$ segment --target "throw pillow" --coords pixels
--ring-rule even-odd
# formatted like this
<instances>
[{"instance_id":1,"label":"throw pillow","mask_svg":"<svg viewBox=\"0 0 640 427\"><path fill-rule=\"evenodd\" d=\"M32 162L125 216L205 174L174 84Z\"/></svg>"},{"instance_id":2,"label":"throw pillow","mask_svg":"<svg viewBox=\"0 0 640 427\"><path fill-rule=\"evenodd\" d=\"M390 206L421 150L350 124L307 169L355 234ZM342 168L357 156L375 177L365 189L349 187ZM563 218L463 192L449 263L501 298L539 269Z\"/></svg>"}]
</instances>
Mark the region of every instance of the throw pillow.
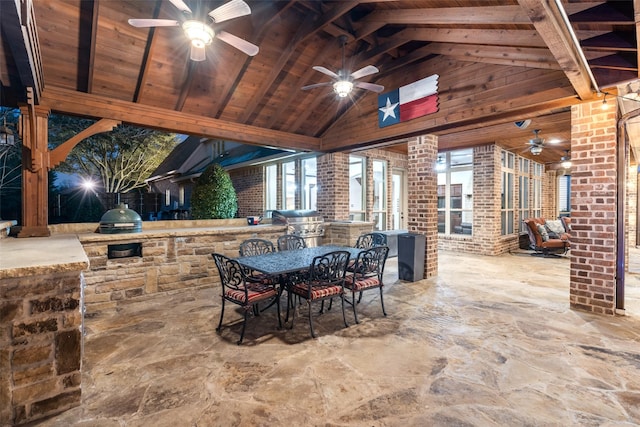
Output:
<instances>
[{"instance_id":1,"label":"throw pillow","mask_svg":"<svg viewBox=\"0 0 640 427\"><path fill-rule=\"evenodd\" d=\"M558 239L560 238L559 234L554 231L547 225L545 225L545 228L547 232L549 240L550 239Z\"/></svg>"},{"instance_id":2,"label":"throw pillow","mask_svg":"<svg viewBox=\"0 0 640 427\"><path fill-rule=\"evenodd\" d=\"M548 232L544 226L540 224L537 225L537 226L539 234L541 235L543 242L548 240L549 238Z\"/></svg>"},{"instance_id":3,"label":"throw pillow","mask_svg":"<svg viewBox=\"0 0 640 427\"><path fill-rule=\"evenodd\" d=\"M549 230L553 231L555 234L559 235L565 232L564 227L561 221L562 220L547 220L545 224Z\"/></svg>"}]
</instances>

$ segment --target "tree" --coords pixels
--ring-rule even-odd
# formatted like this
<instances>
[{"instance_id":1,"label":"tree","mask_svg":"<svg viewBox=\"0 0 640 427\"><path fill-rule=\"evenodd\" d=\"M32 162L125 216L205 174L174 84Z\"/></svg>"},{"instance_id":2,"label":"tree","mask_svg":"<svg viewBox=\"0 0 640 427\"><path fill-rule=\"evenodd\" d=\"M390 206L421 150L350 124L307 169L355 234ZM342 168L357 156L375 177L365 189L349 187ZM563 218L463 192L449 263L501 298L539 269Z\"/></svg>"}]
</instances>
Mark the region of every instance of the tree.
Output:
<instances>
[{"instance_id":1,"label":"tree","mask_svg":"<svg viewBox=\"0 0 640 427\"><path fill-rule=\"evenodd\" d=\"M191 196L192 216L195 219L220 219L233 218L237 211L237 195L229 175L219 164L213 164L206 169L198 179L195 185Z\"/></svg>"},{"instance_id":2,"label":"tree","mask_svg":"<svg viewBox=\"0 0 640 427\"><path fill-rule=\"evenodd\" d=\"M8 144L0 143L0 218L2 218L2 212L8 213L10 218L17 218L20 204L21 192L21 182L22 146L19 140L15 127L19 113L18 111L0 106L0 125L9 129L14 135L14 140L12 144Z\"/></svg>"},{"instance_id":3,"label":"tree","mask_svg":"<svg viewBox=\"0 0 640 427\"><path fill-rule=\"evenodd\" d=\"M145 187L145 181L178 143L177 135L125 125L120 125L109 132L99 133L84 140L75 146L65 161L55 168L55 171L82 175L87 178L96 178L100 180L105 193L125 193L134 189ZM57 115L51 115L49 122L49 143L52 148L57 146L94 123L93 120Z\"/></svg>"}]
</instances>

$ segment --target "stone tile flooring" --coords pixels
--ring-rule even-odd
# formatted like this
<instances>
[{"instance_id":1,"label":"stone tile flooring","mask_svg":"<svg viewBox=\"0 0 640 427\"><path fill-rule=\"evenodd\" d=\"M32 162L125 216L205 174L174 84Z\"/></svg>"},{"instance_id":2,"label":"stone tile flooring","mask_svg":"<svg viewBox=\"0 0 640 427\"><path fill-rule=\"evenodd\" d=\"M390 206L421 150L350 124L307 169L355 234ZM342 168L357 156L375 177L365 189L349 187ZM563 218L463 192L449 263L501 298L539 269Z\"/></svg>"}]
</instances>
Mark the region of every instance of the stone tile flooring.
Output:
<instances>
[{"instance_id":1,"label":"stone tile flooring","mask_svg":"<svg viewBox=\"0 0 640 427\"><path fill-rule=\"evenodd\" d=\"M118 306L117 310L98 313L85 319L86 339L84 346L82 405L36 425L47 426L508 426L631 426L640 424L640 275L627 277L627 316L603 317L568 309L568 258L540 258L518 253L489 257L440 252L438 278L411 283L397 281L396 259L391 259L387 267L385 301L388 317L382 316L377 292L366 293L359 307L360 325L353 324L353 314L347 313L350 328L343 328L339 306L314 318L318 339L311 339L302 306L293 329L276 330L275 308L250 321L243 346L236 346L241 323L226 327L220 335L215 332L220 309L218 288L186 292ZM224 320L240 319L238 314L229 309Z\"/></svg>"}]
</instances>

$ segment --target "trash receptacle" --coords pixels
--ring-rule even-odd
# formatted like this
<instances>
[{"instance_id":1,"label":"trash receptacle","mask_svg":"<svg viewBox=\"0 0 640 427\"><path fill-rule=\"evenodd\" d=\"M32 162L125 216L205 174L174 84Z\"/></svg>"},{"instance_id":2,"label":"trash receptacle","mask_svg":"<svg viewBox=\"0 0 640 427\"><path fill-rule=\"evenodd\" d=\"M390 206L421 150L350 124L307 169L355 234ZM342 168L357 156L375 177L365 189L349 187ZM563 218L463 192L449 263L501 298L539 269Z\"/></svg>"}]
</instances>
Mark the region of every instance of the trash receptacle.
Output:
<instances>
[{"instance_id":1,"label":"trash receptacle","mask_svg":"<svg viewBox=\"0 0 640 427\"><path fill-rule=\"evenodd\" d=\"M426 236L415 233L398 234L398 274L400 280L409 281L423 280L424 276L425 249L426 241Z\"/></svg>"}]
</instances>

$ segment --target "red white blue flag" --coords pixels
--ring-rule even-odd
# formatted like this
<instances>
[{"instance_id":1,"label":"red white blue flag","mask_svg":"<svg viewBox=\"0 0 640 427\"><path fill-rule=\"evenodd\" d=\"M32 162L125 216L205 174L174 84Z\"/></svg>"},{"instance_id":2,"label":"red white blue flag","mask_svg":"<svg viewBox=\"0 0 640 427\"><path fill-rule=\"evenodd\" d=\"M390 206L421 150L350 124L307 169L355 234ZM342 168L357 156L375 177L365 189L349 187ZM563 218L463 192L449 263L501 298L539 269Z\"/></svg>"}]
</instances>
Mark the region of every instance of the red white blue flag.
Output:
<instances>
[{"instance_id":1,"label":"red white blue flag","mask_svg":"<svg viewBox=\"0 0 640 427\"><path fill-rule=\"evenodd\" d=\"M393 91L378 95L378 115L380 128L406 121L419 117L437 112L439 108L438 103L438 74L433 75L397 89Z\"/></svg>"}]
</instances>

